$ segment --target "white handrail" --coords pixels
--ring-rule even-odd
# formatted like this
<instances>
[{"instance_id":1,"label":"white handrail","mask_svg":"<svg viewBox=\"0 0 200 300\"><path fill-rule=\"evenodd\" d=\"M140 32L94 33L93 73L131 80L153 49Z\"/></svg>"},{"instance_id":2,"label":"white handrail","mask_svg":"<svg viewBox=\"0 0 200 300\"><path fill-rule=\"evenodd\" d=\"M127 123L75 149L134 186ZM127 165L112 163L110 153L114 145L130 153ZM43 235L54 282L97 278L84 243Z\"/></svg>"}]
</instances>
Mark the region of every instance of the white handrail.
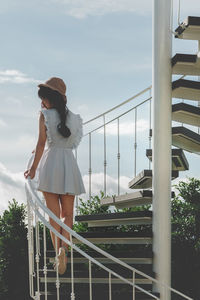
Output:
<instances>
[{"instance_id":1,"label":"white handrail","mask_svg":"<svg viewBox=\"0 0 200 300\"><path fill-rule=\"evenodd\" d=\"M115 106L108 110L103 113L102 113L91 119L83 123L83 125L85 125L105 115L114 110L127 103L143 94L149 90L151 90L152 86L149 86L149 87L143 90L130 98Z\"/></svg>"},{"instance_id":2,"label":"white handrail","mask_svg":"<svg viewBox=\"0 0 200 300\"><path fill-rule=\"evenodd\" d=\"M106 267L102 264L86 253L78 247L74 245L56 230L55 229L42 215L37 209L35 212L37 216L38 216L45 226L49 228L53 233L63 241L73 248L88 259L108 272L111 273L126 283L129 284L143 292L152 297L159 300L159 298L126 279L112 270ZM41 209L45 209L43 210L55 221L64 229L88 246L89 246L95 250L116 262L126 267L128 266L129 267L139 274L144 276L151 280L155 280L152 278L144 273L136 269L131 267L130 266L109 254L103 250L97 247L86 239L82 237L61 221L46 207L42 204L42 206L41 207L38 201L38 203ZM36 204L32 201L30 197L28 200L32 207ZM30 189L26 186L26 187L30 193ZM187 299L191 300L193 299L189 298Z\"/></svg>"},{"instance_id":3,"label":"white handrail","mask_svg":"<svg viewBox=\"0 0 200 300\"><path fill-rule=\"evenodd\" d=\"M90 247L108 258L117 263L147 278L168 289L189 300L194 300L175 289L165 284L160 282L154 278L144 273L129 265L96 246L92 243L77 233L65 224L44 205L38 196L32 185L32 181L29 176L27 179L28 183L25 183L25 186L27 194L27 200L32 204L33 208L35 204L28 196L28 192L33 195L36 201L38 206L45 212L59 225L73 236L79 240L86 245ZM37 209L35 212L47 227L54 232L56 236L57 236L84 256L107 271L112 273L119 278L137 288L143 292L147 294L156 299L160 299L159 298L151 294L145 290L129 281L119 275L103 265L91 257L79 248L74 245L72 246L70 242L52 227L40 213ZM29 165L32 158L31 158L28 164Z\"/></svg>"},{"instance_id":4,"label":"white handrail","mask_svg":"<svg viewBox=\"0 0 200 300\"><path fill-rule=\"evenodd\" d=\"M125 115L131 111L138 108L138 107L142 105L148 101L152 99L152 97L150 97L146 99L140 103L130 109L127 110L123 113L122 113L116 117L108 121L104 124L99 126L85 134L82 136L84 137L92 133L93 132L98 130L108 124L112 122ZM89 120L92 121L92 120L93 119ZM107 113L106 111L105 113ZM104 116L104 113L103 114Z\"/></svg>"}]
</instances>

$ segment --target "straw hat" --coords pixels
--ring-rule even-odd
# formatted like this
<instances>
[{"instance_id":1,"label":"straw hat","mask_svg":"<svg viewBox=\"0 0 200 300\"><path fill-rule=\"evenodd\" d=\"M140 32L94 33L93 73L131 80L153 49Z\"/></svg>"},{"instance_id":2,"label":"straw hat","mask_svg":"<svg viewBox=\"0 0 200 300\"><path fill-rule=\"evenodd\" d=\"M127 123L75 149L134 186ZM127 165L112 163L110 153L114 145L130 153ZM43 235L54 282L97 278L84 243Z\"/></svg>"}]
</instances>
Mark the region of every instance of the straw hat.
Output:
<instances>
[{"instance_id":1,"label":"straw hat","mask_svg":"<svg viewBox=\"0 0 200 300\"><path fill-rule=\"evenodd\" d=\"M42 86L50 88L57 91L62 95L66 97L65 92L66 94L66 86L64 82L61 78L56 77L52 77L49 79L44 83L39 84L38 87L41 87Z\"/></svg>"}]
</instances>

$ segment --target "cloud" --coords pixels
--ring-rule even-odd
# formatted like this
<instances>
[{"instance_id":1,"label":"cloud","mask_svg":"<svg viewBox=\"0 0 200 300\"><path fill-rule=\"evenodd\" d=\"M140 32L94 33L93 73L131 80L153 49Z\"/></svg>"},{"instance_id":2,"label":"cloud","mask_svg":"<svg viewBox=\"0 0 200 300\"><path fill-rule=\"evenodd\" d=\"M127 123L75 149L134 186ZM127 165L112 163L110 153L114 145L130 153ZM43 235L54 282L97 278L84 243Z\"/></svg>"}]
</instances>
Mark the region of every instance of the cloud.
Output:
<instances>
[{"instance_id":1,"label":"cloud","mask_svg":"<svg viewBox=\"0 0 200 300\"><path fill-rule=\"evenodd\" d=\"M23 173L24 172L13 173L10 171L0 162L0 200L1 198L0 207L0 213L1 215L3 211L8 208L8 201L10 201L14 198L16 199L18 203L25 203L25 192L24 188L25 180Z\"/></svg>"},{"instance_id":2,"label":"cloud","mask_svg":"<svg viewBox=\"0 0 200 300\"><path fill-rule=\"evenodd\" d=\"M7 125L7 124L4 120L0 119L0 129L2 127L6 127Z\"/></svg>"},{"instance_id":3,"label":"cloud","mask_svg":"<svg viewBox=\"0 0 200 300\"><path fill-rule=\"evenodd\" d=\"M99 195L100 197L100 190L103 191L104 189L104 173L102 172L98 173L93 173L91 178L92 190L92 196ZM117 177L115 178L107 174L106 177L106 195L110 195L109 196L116 194L117 196L118 186L118 181ZM128 182L132 179L126 176L120 176L120 194L127 193L125 192L130 192L130 189L128 187ZM89 175L84 175L83 178L84 183L86 191L87 192L89 184ZM79 197L84 198L82 199L88 198L87 194L84 194Z\"/></svg>"},{"instance_id":4,"label":"cloud","mask_svg":"<svg viewBox=\"0 0 200 300\"><path fill-rule=\"evenodd\" d=\"M54 3L56 3L62 5L66 14L74 17L80 19L82 19L89 16L104 15L110 13L129 12L135 12L140 14L143 15L148 13L151 12L151 1L147 0L111 0L75 0L77 1L69 0L50 0Z\"/></svg>"},{"instance_id":5,"label":"cloud","mask_svg":"<svg viewBox=\"0 0 200 300\"><path fill-rule=\"evenodd\" d=\"M27 75L23 73L18 70L10 69L6 70L0 70L0 83L15 83L19 84L28 83L39 83L40 81L27 76Z\"/></svg>"},{"instance_id":6,"label":"cloud","mask_svg":"<svg viewBox=\"0 0 200 300\"><path fill-rule=\"evenodd\" d=\"M120 122L119 125L119 134L122 135L129 135L134 133L135 127L135 123L130 121L125 121L127 122ZM149 128L149 124L146 120L142 119L141 119L137 121L137 132L143 132ZM106 134L109 135L117 135L117 123L108 123L110 124L106 125ZM104 129L102 128L98 130L98 133L103 134L104 134Z\"/></svg>"}]
</instances>

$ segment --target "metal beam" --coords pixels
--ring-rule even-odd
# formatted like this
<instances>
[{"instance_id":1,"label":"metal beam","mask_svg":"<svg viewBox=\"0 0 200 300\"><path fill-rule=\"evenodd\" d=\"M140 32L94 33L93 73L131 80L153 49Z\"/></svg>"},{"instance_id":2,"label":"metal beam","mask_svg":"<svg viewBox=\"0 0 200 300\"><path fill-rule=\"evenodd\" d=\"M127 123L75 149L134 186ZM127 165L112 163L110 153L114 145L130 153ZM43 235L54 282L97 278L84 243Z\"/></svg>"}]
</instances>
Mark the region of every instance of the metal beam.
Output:
<instances>
[{"instance_id":1,"label":"metal beam","mask_svg":"<svg viewBox=\"0 0 200 300\"><path fill-rule=\"evenodd\" d=\"M156 274L156 278L160 281L170 286L171 284L171 108L171 97L172 93L171 88L171 33L171 26L170 22L171 12L171 0L154 0L153 15L153 52L152 50L153 60L152 76L153 84L153 170L153 250L154 254L153 263L153 269ZM157 285L153 285L153 290L160 292L160 300L169 300L171 299L169 291L160 287Z\"/></svg>"}]
</instances>

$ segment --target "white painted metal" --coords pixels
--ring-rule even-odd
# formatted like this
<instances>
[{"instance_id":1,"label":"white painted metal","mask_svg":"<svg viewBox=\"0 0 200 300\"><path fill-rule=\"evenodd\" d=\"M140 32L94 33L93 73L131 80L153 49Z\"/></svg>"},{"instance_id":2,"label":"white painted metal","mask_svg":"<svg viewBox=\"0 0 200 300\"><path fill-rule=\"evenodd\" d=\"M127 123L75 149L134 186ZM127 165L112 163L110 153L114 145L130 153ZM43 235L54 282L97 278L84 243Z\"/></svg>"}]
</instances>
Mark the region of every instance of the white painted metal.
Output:
<instances>
[{"instance_id":1,"label":"white painted metal","mask_svg":"<svg viewBox=\"0 0 200 300\"><path fill-rule=\"evenodd\" d=\"M118 151L117 155L118 163L118 197L120 194L120 138L119 123L119 117L117 120L117 129L118 145Z\"/></svg>"},{"instance_id":2,"label":"white painted metal","mask_svg":"<svg viewBox=\"0 0 200 300\"><path fill-rule=\"evenodd\" d=\"M89 133L89 172L88 170L89 176L89 198L91 201L91 176L92 172L91 163L91 133Z\"/></svg>"},{"instance_id":3,"label":"white painted metal","mask_svg":"<svg viewBox=\"0 0 200 300\"><path fill-rule=\"evenodd\" d=\"M115 272L110 269L106 267L83 251L78 247L72 243L72 238L70 238L70 241L68 240L55 229L44 217L40 212L39 209L35 209L37 205L43 213L44 212L52 219L62 228L68 232L73 236L80 240L86 245L102 254L106 257L111 259L112 261L133 271L143 276L146 279L139 279L142 281L148 281L155 282L159 283L159 285L163 286L179 295L181 295L184 299L193 300L187 296L176 290L162 283L142 272L134 268L106 252L96 246L87 240L82 237L65 224L49 210L39 198L37 193L34 189L33 180L32 182L29 176L25 185L25 189L27 197L27 201L29 202L31 209L35 211L38 219L55 234L57 238L59 238L80 253L89 260L102 268L116 277L117 277L117 283L119 280L130 285L134 287L155 299L159 299L158 297L147 291L135 284L135 285L129 280L121 276ZM60 281L63 281L64 278L60 278ZM30 160L28 166L30 166ZM36 293L36 294L38 298L38 293Z\"/></svg>"},{"instance_id":4,"label":"white painted metal","mask_svg":"<svg viewBox=\"0 0 200 300\"><path fill-rule=\"evenodd\" d=\"M72 290L71 295L71 300L75 300L74 284L74 267L73 252L73 247L71 247L71 292ZM70 233L70 242L72 245L72 236Z\"/></svg>"},{"instance_id":5,"label":"white painted metal","mask_svg":"<svg viewBox=\"0 0 200 300\"><path fill-rule=\"evenodd\" d=\"M59 300L60 296L60 283L58 269L58 239L56 235L55 237L55 244L56 248L55 246L56 250L55 248L56 252L56 282L57 296L57 300Z\"/></svg>"},{"instance_id":6,"label":"white painted metal","mask_svg":"<svg viewBox=\"0 0 200 300\"><path fill-rule=\"evenodd\" d=\"M111 274L109 271L109 300L112 300L112 296L111 283Z\"/></svg>"},{"instance_id":7,"label":"white painted metal","mask_svg":"<svg viewBox=\"0 0 200 300\"><path fill-rule=\"evenodd\" d=\"M153 221L153 232L154 238L153 242L154 260L153 268L157 279L166 285L170 285L171 281L171 225L170 221L171 217L171 139L171 29L170 23L171 13L171 1L167 0L154 0L153 15L153 39L152 43L153 47L153 67L152 76L153 80L152 84L153 108L153 210L154 214ZM169 289L165 294L163 287L154 284L153 288L154 290L160 292L160 300L170 300L171 298Z\"/></svg>"},{"instance_id":8,"label":"white painted metal","mask_svg":"<svg viewBox=\"0 0 200 300\"><path fill-rule=\"evenodd\" d=\"M107 165L106 154L106 127L105 114L103 115L104 131L104 195L106 195L106 169Z\"/></svg>"},{"instance_id":9,"label":"white painted metal","mask_svg":"<svg viewBox=\"0 0 200 300\"><path fill-rule=\"evenodd\" d=\"M89 259L89 286L90 296L90 300L92 300L92 275L91 266L91 262Z\"/></svg>"},{"instance_id":10,"label":"white painted metal","mask_svg":"<svg viewBox=\"0 0 200 300\"><path fill-rule=\"evenodd\" d=\"M134 138L135 136L134 145L134 176L136 176L137 168L137 106L134 111L135 111L135 125Z\"/></svg>"},{"instance_id":11,"label":"white painted metal","mask_svg":"<svg viewBox=\"0 0 200 300\"><path fill-rule=\"evenodd\" d=\"M83 123L83 125L85 125L105 115L126 104L137 98L142 95L149 91L152 87L153 86L148 86L150 87L146 88L132 97L120 103L119 105L115 106L108 110L103 113L102 113L91 119Z\"/></svg>"},{"instance_id":12,"label":"white painted metal","mask_svg":"<svg viewBox=\"0 0 200 300\"><path fill-rule=\"evenodd\" d=\"M47 250L46 247L46 227L47 226L43 225L43 243L44 253L43 251L44 259L44 267L43 269L45 281L45 300L47 300L47 265L46 250ZM45 203L45 199L43 197L43 203ZM44 213L44 219L45 217L45 211Z\"/></svg>"},{"instance_id":13,"label":"white painted metal","mask_svg":"<svg viewBox=\"0 0 200 300\"><path fill-rule=\"evenodd\" d=\"M135 286L133 286L133 300L135 300ZM133 284L135 284L135 271L133 271Z\"/></svg>"}]
</instances>

